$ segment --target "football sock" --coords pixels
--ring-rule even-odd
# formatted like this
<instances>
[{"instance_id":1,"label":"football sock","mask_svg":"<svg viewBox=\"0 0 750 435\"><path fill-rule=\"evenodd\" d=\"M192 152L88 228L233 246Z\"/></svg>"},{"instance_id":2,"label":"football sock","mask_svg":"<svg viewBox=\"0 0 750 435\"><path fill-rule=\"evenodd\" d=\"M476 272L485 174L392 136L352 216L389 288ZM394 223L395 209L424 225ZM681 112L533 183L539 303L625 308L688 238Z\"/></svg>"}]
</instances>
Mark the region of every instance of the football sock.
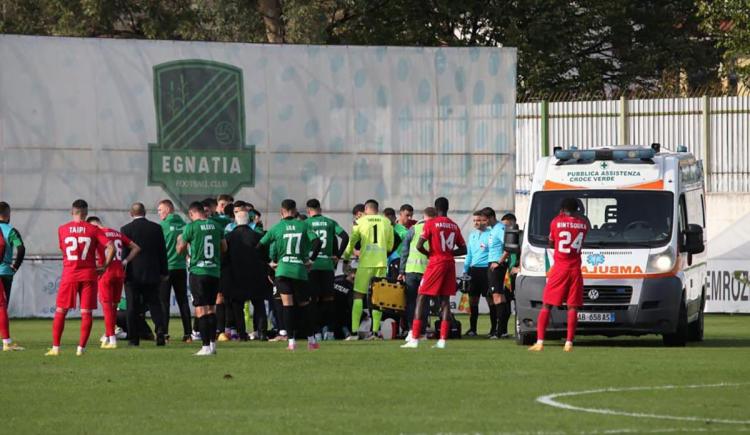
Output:
<instances>
[{"instance_id":1,"label":"football sock","mask_svg":"<svg viewBox=\"0 0 750 435\"><path fill-rule=\"evenodd\" d=\"M93 322L92 313L89 311L85 312L83 310L81 313L81 319L80 334L79 345L81 348L85 348L89 338L91 331Z\"/></svg>"},{"instance_id":2,"label":"football sock","mask_svg":"<svg viewBox=\"0 0 750 435\"><path fill-rule=\"evenodd\" d=\"M577 325L577 310L569 308L567 314L567 341L572 343L574 339Z\"/></svg>"},{"instance_id":3,"label":"football sock","mask_svg":"<svg viewBox=\"0 0 750 435\"><path fill-rule=\"evenodd\" d=\"M547 308L542 308L539 314L537 324L538 322L537 329L537 342L541 343L543 342L547 326L548 326L550 315L550 310Z\"/></svg>"},{"instance_id":4,"label":"football sock","mask_svg":"<svg viewBox=\"0 0 750 435\"><path fill-rule=\"evenodd\" d=\"M479 306L477 305L471 305L470 308L470 331L476 332L477 328L477 324L479 311Z\"/></svg>"},{"instance_id":5,"label":"football sock","mask_svg":"<svg viewBox=\"0 0 750 435\"><path fill-rule=\"evenodd\" d=\"M7 312L7 308L3 306L4 307L0 307L0 337L4 340L9 338L9 321Z\"/></svg>"},{"instance_id":6,"label":"football sock","mask_svg":"<svg viewBox=\"0 0 750 435\"><path fill-rule=\"evenodd\" d=\"M216 307L217 327L216 331L224 333L226 322L226 313L225 304L217 304Z\"/></svg>"},{"instance_id":7,"label":"football sock","mask_svg":"<svg viewBox=\"0 0 750 435\"><path fill-rule=\"evenodd\" d=\"M209 333L209 342L215 342L216 340L218 324L217 315L213 313L206 316L209 323L207 330Z\"/></svg>"},{"instance_id":8,"label":"football sock","mask_svg":"<svg viewBox=\"0 0 750 435\"><path fill-rule=\"evenodd\" d=\"M503 302L496 305L497 313L498 324L496 328L497 334L500 335L507 333L507 324L508 320L505 315L506 312L507 302Z\"/></svg>"},{"instance_id":9,"label":"football sock","mask_svg":"<svg viewBox=\"0 0 750 435\"><path fill-rule=\"evenodd\" d=\"M352 334L356 334L359 330L363 308L363 299L358 299L354 298L352 305L352 322L351 326L352 326L351 330Z\"/></svg>"},{"instance_id":10,"label":"football sock","mask_svg":"<svg viewBox=\"0 0 750 435\"><path fill-rule=\"evenodd\" d=\"M380 331L380 327L382 316L382 311L373 309L372 312L372 329L373 333L377 333Z\"/></svg>"},{"instance_id":11,"label":"football sock","mask_svg":"<svg viewBox=\"0 0 750 435\"><path fill-rule=\"evenodd\" d=\"M114 335L110 336L109 335L108 340L109 344L115 344L116 346L117 340L115 335Z\"/></svg>"},{"instance_id":12,"label":"football sock","mask_svg":"<svg viewBox=\"0 0 750 435\"><path fill-rule=\"evenodd\" d=\"M109 337L114 336L115 327L116 323L116 309L114 304L110 303L102 303L102 308L104 316L105 328L105 334Z\"/></svg>"},{"instance_id":13,"label":"football sock","mask_svg":"<svg viewBox=\"0 0 750 435\"><path fill-rule=\"evenodd\" d=\"M412 328L412 338L416 340L420 338L422 325L422 320L418 318L413 319Z\"/></svg>"},{"instance_id":14,"label":"football sock","mask_svg":"<svg viewBox=\"0 0 750 435\"><path fill-rule=\"evenodd\" d=\"M440 326L440 339L443 340L447 339L449 333L450 327L450 321L446 320L442 320Z\"/></svg>"},{"instance_id":15,"label":"football sock","mask_svg":"<svg viewBox=\"0 0 750 435\"><path fill-rule=\"evenodd\" d=\"M490 304L489 307L490 323L491 327L490 334L493 334L497 332L496 328L497 322L497 312L496 305L494 304Z\"/></svg>"},{"instance_id":16,"label":"football sock","mask_svg":"<svg viewBox=\"0 0 750 435\"><path fill-rule=\"evenodd\" d=\"M294 318L293 314L294 306L282 306L282 312L283 322L287 330L287 334L288 338L292 339L296 338L296 334Z\"/></svg>"},{"instance_id":17,"label":"football sock","mask_svg":"<svg viewBox=\"0 0 750 435\"><path fill-rule=\"evenodd\" d=\"M308 337L313 335L313 342L314 340L314 336L317 331L317 327L318 323L316 314L317 312L315 303L310 303L303 307L303 311L306 322L307 331Z\"/></svg>"},{"instance_id":18,"label":"football sock","mask_svg":"<svg viewBox=\"0 0 750 435\"><path fill-rule=\"evenodd\" d=\"M60 312L56 311L54 316L53 325L53 347L59 347L64 328L65 319L66 313L64 312Z\"/></svg>"},{"instance_id":19,"label":"football sock","mask_svg":"<svg viewBox=\"0 0 750 435\"><path fill-rule=\"evenodd\" d=\"M202 347L208 347L210 343L210 335L208 332L209 327L209 322L206 315L197 318L198 327L201 334Z\"/></svg>"}]
</instances>

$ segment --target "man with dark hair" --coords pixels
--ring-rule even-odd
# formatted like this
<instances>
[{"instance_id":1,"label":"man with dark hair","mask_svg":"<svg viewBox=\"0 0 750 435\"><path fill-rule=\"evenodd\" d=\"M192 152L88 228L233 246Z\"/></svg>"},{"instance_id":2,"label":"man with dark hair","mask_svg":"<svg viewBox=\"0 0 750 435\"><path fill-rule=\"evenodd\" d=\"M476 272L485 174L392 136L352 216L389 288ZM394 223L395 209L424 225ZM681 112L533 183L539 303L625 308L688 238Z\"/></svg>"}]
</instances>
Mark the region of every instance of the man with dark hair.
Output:
<instances>
[{"instance_id":1,"label":"man with dark hair","mask_svg":"<svg viewBox=\"0 0 750 435\"><path fill-rule=\"evenodd\" d=\"M310 217L307 221L310 228L322 242L321 251L313 263L308 280L316 307L322 322L321 335L324 340L334 340L335 321L334 302L334 291L335 268L348 243L349 236L337 222L323 215L320 201L316 199L309 199L306 204L307 212ZM320 325L316 324L316 328Z\"/></svg>"},{"instance_id":2,"label":"man with dark hair","mask_svg":"<svg viewBox=\"0 0 750 435\"><path fill-rule=\"evenodd\" d=\"M578 206L576 199L568 197L562 201L560 212L550 223L550 236L549 245L554 251L554 264L547 274L547 281L543 294L543 306L539 314L537 322L537 342L528 350L533 351L542 351L546 329L549 321L551 308L555 306L560 307L565 300L567 307L567 335L564 351L568 352L572 351L577 321L577 309L583 305L583 279L581 269L581 251L587 233L590 227L588 220L577 212Z\"/></svg>"},{"instance_id":3,"label":"man with dark hair","mask_svg":"<svg viewBox=\"0 0 750 435\"><path fill-rule=\"evenodd\" d=\"M514 298L514 294L512 288L514 280L511 276L517 263L517 256L506 251L502 255L503 266L502 268L505 272L502 285L502 292L504 303L499 304L499 309L497 315L498 320L497 335L500 338L510 338L508 331L508 323L512 312L511 305ZM516 222L515 214L507 213L502 216L501 221L502 225L507 229L512 227Z\"/></svg>"},{"instance_id":4,"label":"man with dark hair","mask_svg":"<svg viewBox=\"0 0 750 435\"><path fill-rule=\"evenodd\" d=\"M186 256L177 252L177 239L184 229L185 223L182 217L175 213L175 208L173 202L167 198L159 202L157 210L158 215L161 220L160 224L166 245L168 268L168 279L160 283L159 296L165 321L165 335L169 337L169 325L171 298L172 291L179 309L183 330L182 342L191 342L191 312L187 296L187 285Z\"/></svg>"},{"instance_id":5,"label":"man with dark hair","mask_svg":"<svg viewBox=\"0 0 750 435\"><path fill-rule=\"evenodd\" d=\"M128 330L134 333L129 335L129 345L137 347L140 343L140 337L138 316L144 311L143 304L148 305L151 317L154 323L156 335L156 346L162 346L166 345L165 324L168 320L164 315L159 297L159 288L162 281L166 280L169 274L166 244L161 225L147 219L145 207L142 203L136 202L131 207L130 214L132 221L121 228L120 232L130 239L141 248L139 255L126 265L125 289L127 302Z\"/></svg>"},{"instance_id":6,"label":"man with dark hair","mask_svg":"<svg viewBox=\"0 0 750 435\"><path fill-rule=\"evenodd\" d=\"M300 326L304 323L308 333L308 350L316 350L320 347L314 336L315 320L310 306L311 298L310 290L307 284L308 276L307 270L317 258L323 243L311 229L308 222L298 220L294 217L297 213L295 200L286 199L281 202L280 212L282 220L268 231L262 238L258 246L262 247L271 246L274 252L269 257L279 260L270 264L275 269L276 287L281 296L283 324L288 334L288 350L292 351L296 350L296 339ZM294 310L295 304L301 319L295 319Z\"/></svg>"},{"instance_id":7,"label":"man with dark hair","mask_svg":"<svg viewBox=\"0 0 750 435\"><path fill-rule=\"evenodd\" d=\"M265 326L265 301L269 284L267 272L268 257L267 252L259 252L255 247L259 244L261 237L259 233L249 228L249 211L241 208L234 212L236 227L226 236L227 250L226 260L222 262L222 288L227 309L233 313L237 323L237 329L239 340L244 341L248 340L247 327L243 311L246 301L253 301L255 322L258 326L258 338L262 340L265 332L261 324Z\"/></svg>"},{"instance_id":8,"label":"man with dark hair","mask_svg":"<svg viewBox=\"0 0 750 435\"><path fill-rule=\"evenodd\" d=\"M365 211L365 205L360 203L358 203L353 207L352 212L354 222L356 223L357 220L364 215Z\"/></svg>"},{"instance_id":9,"label":"man with dark hair","mask_svg":"<svg viewBox=\"0 0 750 435\"><path fill-rule=\"evenodd\" d=\"M59 246L63 254L63 270L57 297L55 314L53 322L53 347L44 355L49 356L58 356L66 315L69 309L75 308L77 300L80 297L81 327L79 342L76 355L83 356L89 338L92 326L92 311L97 308L97 274L107 268L113 260L115 253L114 245L99 228L86 222L88 214L88 204L82 198L73 202L71 211L72 221L62 225L58 229ZM105 247L104 261L100 267L96 266L96 252L100 245Z\"/></svg>"},{"instance_id":10,"label":"man with dark hair","mask_svg":"<svg viewBox=\"0 0 750 435\"><path fill-rule=\"evenodd\" d=\"M115 333L116 321L116 309L121 299L125 276L124 269L130 261L140 253L140 247L124 235L117 231L104 226L101 220L95 216L87 217L87 222L102 230L109 241L113 242L115 249L115 255L108 267L98 278L98 293L104 315L105 333L101 345L101 349L117 349L117 341ZM96 251L97 265L103 265L105 257L104 247L100 246ZM129 251L128 256L123 259L123 251L124 247Z\"/></svg>"},{"instance_id":11,"label":"man with dark hair","mask_svg":"<svg viewBox=\"0 0 750 435\"><path fill-rule=\"evenodd\" d=\"M352 308L352 321L351 336L346 340L359 340L358 332L364 305L364 298L368 295L372 278L386 278L388 262L387 257L394 245L394 232L390 221L382 215L378 214L378 202L370 198L365 204L365 214L357 220L352 230L352 234L343 256L345 269L348 269L348 264L356 245L360 244L360 252L354 287L354 298ZM382 312L371 307L372 327L372 339L379 339L380 323L382 316Z\"/></svg>"},{"instance_id":12,"label":"man with dark hair","mask_svg":"<svg viewBox=\"0 0 750 435\"><path fill-rule=\"evenodd\" d=\"M504 311L507 303L504 292L504 278L506 271L506 254L504 251L504 241L505 225L501 222L497 222L495 211L489 207L482 210L488 218L488 226L490 230L489 238L488 267L488 275L489 295L490 299L488 301L490 312L491 328L487 338L492 339L496 339L500 337L498 325L501 315Z\"/></svg>"},{"instance_id":13,"label":"man with dark hair","mask_svg":"<svg viewBox=\"0 0 750 435\"><path fill-rule=\"evenodd\" d=\"M438 217L427 222L423 229L416 248L424 255L430 258L419 289L416 307L416 312L412 327L412 339L405 343L401 348L418 348L422 320L420 316L427 297L438 297L441 310L441 319L439 340L434 347L440 349L444 349L450 328L450 296L456 294L455 256L466 254L466 246L458 225L447 217L449 209L449 202L445 197L440 197L435 200L435 207ZM424 246L429 241L429 250Z\"/></svg>"},{"instance_id":14,"label":"man with dark hair","mask_svg":"<svg viewBox=\"0 0 750 435\"><path fill-rule=\"evenodd\" d=\"M221 265L221 256L227 249L227 245L223 237L223 228L219 227L217 223L208 219L203 204L198 202L192 202L189 207L189 215L191 222L184 227L182 234L178 236L177 245L177 252L183 253L190 249L189 282L202 342L202 348L194 355L199 356L208 356L216 354L215 339L217 324L215 309L215 305L219 289L219 284Z\"/></svg>"},{"instance_id":15,"label":"man with dark hair","mask_svg":"<svg viewBox=\"0 0 750 435\"><path fill-rule=\"evenodd\" d=\"M492 308L493 304L490 296L488 293L488 262L489 240L490 232L487 219L482 211L475 211L473 214L473 223L475 230L470 234L464 266L464 274L471 277L469 294L470 316L470 326L465 335L470 337L477 336L477 326L479 303L481 297L486 297L488 305Z\"/></svg>"},{"instance_id":16,"label":"man with dark hair","mask_svg":"<svg viewBox=\"0 0 750 435\"><path fill-rule=\"evenodd\" d=\"M402 205L399 210L398 223L409 229L418 222L413 219L413 215L414 211L413 206L407 203Z\"/></svg>"},{"instance_id":17,"label":"man with dark hair","mask_svg":"<svg viewBox=\"0 0 750 435\"><path fill-rule=\"evenodd\" d=\"M11 214L11 208L9 204L4 201L0 203L0 231L6 243L6 247L4 253L0 258L0 279L4 287L5 297L6 303L9 303L12 284L14 275L18 270L23 262L25 255L25 247L20 234L17 229L10 224ZM15 262L13 253L15 248Z\"/></svg>"},{"instance_id":18,"label":"man with dark hair","mask_svg":"<svg viewBox=\"0 0 750 435\"><path fill-rule=\"evenodd\" d=\"M383 210L383 215L391 222L391 226L396 224L397 217L396 219L396 210L390 207L388 207Z\"/></svg>"},{"instance_id":19,"label":"man with dark hair","mask_svg":"<svg viewBox=\"0 0 750 435\"><path fill-rule=\"evenodd\" d=\"M415 224L409 231L402 244L399 273L398 280L404 282L406 289L406 326L409 330L406 339L408 341L412 339L413 335L411 330L415 316L422 318L424 324L426 321L427 312L416 313L416 304L419 286L425 272L428 262L428 257L417 250L417 245L425 224L430 220L437 217L437 212L434 207L426 207L423 212L423 219ZM429 250L429 243L428 241L425 248Z\"/></svg>"},{"instance_id":20,"label":"man with dark hair","mask_svg":"<svg viewBox=\"0 0 750 435\"><path fill-rule=\"evenodd\" d=\"M6 296L5 297L4 285L2 281L0 281L0 337L3 343L2 350L5 351L22 351L25 349L12 341L10 336L8 312L7 310L8 306ZM7 247L4 236L0 231L0 258L4 253L4 252Z\"/></svg>"}]
</instances>

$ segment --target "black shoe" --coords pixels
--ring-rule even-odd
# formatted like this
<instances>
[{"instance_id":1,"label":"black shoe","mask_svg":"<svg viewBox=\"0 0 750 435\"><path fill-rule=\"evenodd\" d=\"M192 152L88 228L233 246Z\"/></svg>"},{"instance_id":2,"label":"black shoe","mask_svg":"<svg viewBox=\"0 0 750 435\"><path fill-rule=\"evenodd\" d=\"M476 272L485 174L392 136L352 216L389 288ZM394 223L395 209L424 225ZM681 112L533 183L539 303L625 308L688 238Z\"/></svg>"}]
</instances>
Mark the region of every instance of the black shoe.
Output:
<instances>
[{"instance_id":1,"label":"black shoe","mask_svg":"<svg viewBox=\"0 0 750 435\"><path fill-rule=\"evenodd\" d=\"M497 334L495 330L491 330L487 335L488 340L490 338L491 338L495 337L496 339Z\"/></svg>"},{"instance_id":2,"label":"black shoe","mask_svg":"<svg viewBox=\"0 0 750 435\"><path fill-rule=\"evenodd\" d=\"M463 335L466 337L476 337L477 335L476 331L470 330Z\"/></svg>"},{"instance_id":3,"label":"black shoe","mask_svg":"<svg viewBox=\"0 0 750 435\"><path fill-rule=\"evenodd\" d=\"M268 341L268 337L265 332L259 332L257 336L256 340L261 341Z\"/></svg>"},{"instance_id":4,"label":"black shoe","mask_svg":"<svg viewBox=\"0 0 750 435\"><path fill-rule=\"evenodd\" d=\"M186 334L188 335L183 335L182 340L182 342L187 343L192 343L192 335L190 334Z\"/></svg>"},{"instance_id":5,"label":"black shoe","mask_svg":"<svg viewBox=\"0 0 750 435\"><path fill-rule=\"evenodd\" d=\"M503 339L509 339L513 337L508 333L503 333L498 336L498 338Z\"/></svg>"},{"instance_id":6,"label":"black shoe","mask_svg":"<svg viewBox=\"0 0 750 435\"><path fill-rule=\"evenodd\" d=\"M162 334L158 334L156 338L156 346L165 346L166 344L166 340L164 335Z\"/></svg>"},{"instance_id":7,"label":"black shoe","mask_svg":"<svg viewBox=\"0 0 750 435\"><path fill-rule=\"evenodd\" d=\"M129 341L128 344L129 347L139 347L139 342Z\"/></svg>"}]
</instances>

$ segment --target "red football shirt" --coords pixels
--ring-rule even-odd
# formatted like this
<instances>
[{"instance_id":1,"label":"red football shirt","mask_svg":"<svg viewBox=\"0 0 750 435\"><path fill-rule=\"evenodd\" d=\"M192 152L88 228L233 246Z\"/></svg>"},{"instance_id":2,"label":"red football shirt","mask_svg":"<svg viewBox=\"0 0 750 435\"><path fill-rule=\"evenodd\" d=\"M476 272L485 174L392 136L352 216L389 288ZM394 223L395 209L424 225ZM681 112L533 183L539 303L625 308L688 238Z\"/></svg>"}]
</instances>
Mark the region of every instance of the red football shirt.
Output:
<instances>
[{"instance_id":1,"label":"red football shirt","mask_svg":"<svg viewBox=\"0 0 750 435\"><path fill-rule=\"evenodd\" d=\"M550 225L550 239L553 243L554 249L554 259L555 265L568 268L580 268L581 262L581 253L584 240L589 228L588 221L580 216L570 215L561 213L553 219Z\"/></svg>"},{"instance_id":2,"label":"red football shirt","mask_svg":"<svg viewBox=\"0 0 750 435\"><path fill-rule=\"evenodd\" d=\"M96 253L98 248L106 246L109 242L103 231L93 225L86 222L78 222L72 221L62 225L58 228L59 246L63 254L63 266L62 281L92 281L97 279L96 266Z\"/></svg>"},{"instance_id":3,"label":"red football shirt","mask_svg":"<svg viewBox=\"0 0 750 435\"><path fill-rule=\"evenodd\" d=\"M125 274L122 263L123 257L123 248L130 246L131 241L128 237L118 231L106 227L103 231L107 239L113 243L115 251L115 254L111 263L103 275L104 276L115 278L124 278ZM96 263L99 267L104 263L105 257L105 246L100 244L97 248L96 254L97 256Z\"/></svg>"},{"instance_id":4,"label":"red football shirt","mask_svg":"<svg viewBox=\"0 0 750 435\"><path fill-rule=\"evenodd\" d=\"M440 262L447 261L453 262L454 258L453 251L456 246L465 246L465 242L457 224L447 217L440 216L429 220L424 224L421 237L429 242L430 253L429 262L436 261Z\"/></svg>"}]
</instances>

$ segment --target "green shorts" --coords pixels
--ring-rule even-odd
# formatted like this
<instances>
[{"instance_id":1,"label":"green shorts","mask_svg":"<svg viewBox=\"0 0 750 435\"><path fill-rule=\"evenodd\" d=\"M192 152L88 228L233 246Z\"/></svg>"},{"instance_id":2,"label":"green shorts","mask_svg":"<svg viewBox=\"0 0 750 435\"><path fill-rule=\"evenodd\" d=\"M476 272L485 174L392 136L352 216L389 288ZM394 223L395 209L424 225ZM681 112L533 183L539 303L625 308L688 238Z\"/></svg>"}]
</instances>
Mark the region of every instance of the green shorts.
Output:
<instances>
[{"instance_id":1,"label":"green shorts","mask_svg":"<svg viewBox=\"0 0 750 435\"><path fill-rule=\"evenodd\" d=\"M369 268L358 268L356 271L353 289L358 293L364 294L368 293L372 278L385 278L387 275L387 267L379 267L377 268L371 267Z\"/></svg>"}]
</instances>

